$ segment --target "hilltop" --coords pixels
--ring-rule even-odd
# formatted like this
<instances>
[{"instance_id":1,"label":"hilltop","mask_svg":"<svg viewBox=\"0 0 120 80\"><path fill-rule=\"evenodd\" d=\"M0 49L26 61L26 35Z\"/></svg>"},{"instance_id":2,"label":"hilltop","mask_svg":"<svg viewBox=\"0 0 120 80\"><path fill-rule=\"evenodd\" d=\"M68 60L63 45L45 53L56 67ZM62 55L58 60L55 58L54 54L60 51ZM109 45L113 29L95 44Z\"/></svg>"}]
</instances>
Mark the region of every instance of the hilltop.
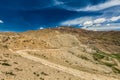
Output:
<instances>
[{"instance_id":1,"label":"hilltop","mask_svg":"<svg viewBox=\"0 0 120 80\"><path fill-rule=\"evenodd\" d=\"M40 30L21 32L23 33L13 33L9 32L5 33L0 33L0 69L1 67L0 74L0 79L3 80L55 80L97 80L97 78L100 80L119 80L120 78L120 31L89 31L81 29L76 28L64 27L60 27L58 28L53 28Z\"/></svg>"}]
</instances>

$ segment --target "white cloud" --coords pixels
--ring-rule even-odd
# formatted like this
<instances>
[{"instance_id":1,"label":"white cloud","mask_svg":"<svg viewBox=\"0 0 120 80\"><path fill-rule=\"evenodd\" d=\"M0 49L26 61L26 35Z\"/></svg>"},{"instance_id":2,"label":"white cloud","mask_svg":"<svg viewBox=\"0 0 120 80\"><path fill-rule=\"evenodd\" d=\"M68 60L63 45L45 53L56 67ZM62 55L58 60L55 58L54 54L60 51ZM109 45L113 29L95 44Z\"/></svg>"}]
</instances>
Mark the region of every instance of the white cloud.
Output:
<instances>
[{"instance_id":1,"label":"white cloud","mask_svg":"<svg viewBox=\"0 0 120 80\"><path fill-rule=\"evenodd\" d=\"M113 17L109 20L112 21L118 21L120 18L120 16L115 16L117 17Z\"/></svg>"},{"instance_id":2,"label":"white cloud","mask_svg":"<svg viewBox=\"0 0 120 80\"><path fill-rule=\"evenodd\" d=\"M80 17L82 18L78 18L71 20L66 21L61 23L61 25L77 25L88 26L92 26L93 24L96 25L100 25L102 23L106 22L108 20L106 18L102 18L94 19L91 17Z\"/></svg>"},{"instance_id":3,"label":"white cloud","mask_svg":"<svg viewBox=\"0 0 120 80\"><path fill-rule=\"evenodd\" d=\"M115 16L117 17L105 18L95 18L97 19L90 17L83 17L77 18L70 20L65 21L60 24L63 25L68 25L68 26L72 25L76 25L89 26L96 25L97 26L103 24L101 23L110 22L108 23L116 21L120 19L120 16Z\"/></svg>"},{"instance_id":4,"label":"white cloud","mask_svg":"<svg viewBox=\"0 0 120 80\"><path fill-rule=\"evenodd\" d=\"M101 24L97 24L94 26L99 26L97 27L101 26Z\"/></svg>"},{"instance_id":5,"label":"white cloud","mask_svg":"<svg viewBox=\"0 0 120 80\"><path fill-rule=\"evenodd\" d=\"M92 26L93 24L93 22L91 21L87 21L83 23L83 26Z\"/></svg>"},{"instance_id":6,"label":"white cloud","mask_svg":"<svg viewBox=\"0 0 120 80\"><path fill-rule=\"evenodd\" d=\"M87 8L80 9L76 9L76 11L96 11L105 9L111 7L115 6L120 5L120 0L110 0L104 3L98 4L100 5L90 6L85 7Z\"/></svg>"},{"instance_id":7,"label":"white cloud","mask_svg":"<svg viewBox=\"0 0 120 80\"><path fill-rule=\"evenodd\" d=\"M95 24L99 24L105 22L107 20L104 18L99 18L95 20L94 21Z\"/></svg>"},{"instance_id":8,"label":"white cloud","mask_svg":"<svg viewBox=\"0 0 120 80\"><path fill-rule=\"evenodd\" d=\"M39 29L44 29L44 27L40 27Z\"/></svg>"},{"instance_id":9,"label":"white cloud","mask_svg":"<svg viewBox=\"0 0 120 80\"><path fill-rule=\"evenodd\" d=\"M59 5L64 4L64 2L56 0L53 0L54 4L52 5Z\"/></svg>"},{"instance_id":10,"label":"white cloud","mask_svg":"<svg viewBox=\"0 0 120 80\"><path fill-rule=\"evenodd\" d=\"M116 23L115 22L113 26L113 22L119 20L120 18L120 16L116 16L116 17L107 18L101 17L101 18L87 17L76 18L76 19L66 21L61 23L61 25L65 25L69 26L72 25L72 26L76 25L80 26L78 25L82 26L82 29L96 30L106 30L104 29L108 30L112 30L113 28L113 30L118 29L120 29L120 25L119 27L120 23L119 25Z\"/></svg>"},{"instance_id":11,"label":"white cloud","mask_svg":"<svg viewBox=\"0 0 120 80\"><path fill-rule=\"evenodd\" d=\"M4 23L1 19L0 22L0 23Z\"/></svg>"},{"instance_id":12,"label":"white cloud","mask_svg":"<svg viewBox=\"0 0 120 80\"><path fill-rule=\"evenodd\" d=\"M61 25L80 25L84 23L85 21L89 21L93 19L90 17L80 17L82 18L77 18L70 20L62 22Z\"/></svg>"},{"instance_id":13,"label":"white cloud","mask_svg":"<svg viewBox=\"0 0 120 80\"><path fill-rule=\"evenodd\" d=\"M91 27L83 28L87 30L99 31L103 31L114 30L118 30L119 29L120 31L120 26L105 26L101 27Z\"/></svg>"},{"instance_id":14,"label":"white cloud","mask_svg":"<svg viewBox=\"0 0 120 80\"><path fill-rule=\"evenodd\" d=\"M112 24L107 24L107 26L110 26Z\"/></svg>"}]
</instances>

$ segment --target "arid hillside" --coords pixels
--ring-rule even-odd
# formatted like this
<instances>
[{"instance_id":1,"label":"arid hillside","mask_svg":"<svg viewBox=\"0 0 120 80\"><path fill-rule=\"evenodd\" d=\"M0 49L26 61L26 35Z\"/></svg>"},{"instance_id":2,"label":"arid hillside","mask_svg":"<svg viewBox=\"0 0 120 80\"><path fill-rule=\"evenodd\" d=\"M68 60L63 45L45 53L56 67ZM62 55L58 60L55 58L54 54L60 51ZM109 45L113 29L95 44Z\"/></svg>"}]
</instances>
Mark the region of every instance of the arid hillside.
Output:
<instances>
[{"instance_id":1,"label":"arid hillside","mask_svg":"<svg viewBox=\"0 0 120 80\"><path fill-rule=\"evenodd\" d=\"M120 80L120 32L118 31L105 31L107 32L101 31L89 31L75 28L63 27L58 27L60 28L46 29L33 31L29 31L20 33L9 33L11 32L5 33L0 33L0 80Z\"/></svg>"}]
</instances>

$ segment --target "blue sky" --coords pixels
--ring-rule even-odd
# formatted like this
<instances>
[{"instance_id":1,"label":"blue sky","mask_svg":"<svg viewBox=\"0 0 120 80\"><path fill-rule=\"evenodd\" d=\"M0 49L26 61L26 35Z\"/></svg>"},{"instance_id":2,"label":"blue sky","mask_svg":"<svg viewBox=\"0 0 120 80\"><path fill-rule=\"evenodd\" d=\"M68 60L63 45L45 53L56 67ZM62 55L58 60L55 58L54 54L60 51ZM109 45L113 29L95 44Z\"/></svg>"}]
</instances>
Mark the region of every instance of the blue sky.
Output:
<instances>
[{"instance_id":1,"label":"blue sky","mask_svg":"<svg viewBox=\"0 0 120 80\"><path fill-rule=\"evenodd\" d=\"M79 28L90 30L120 30L120 0L0 0L0 31L13 31L18 32L30 30L34 30L46 28L50 27L63 26L75 26Z\"/></svg>"}]
</instances>

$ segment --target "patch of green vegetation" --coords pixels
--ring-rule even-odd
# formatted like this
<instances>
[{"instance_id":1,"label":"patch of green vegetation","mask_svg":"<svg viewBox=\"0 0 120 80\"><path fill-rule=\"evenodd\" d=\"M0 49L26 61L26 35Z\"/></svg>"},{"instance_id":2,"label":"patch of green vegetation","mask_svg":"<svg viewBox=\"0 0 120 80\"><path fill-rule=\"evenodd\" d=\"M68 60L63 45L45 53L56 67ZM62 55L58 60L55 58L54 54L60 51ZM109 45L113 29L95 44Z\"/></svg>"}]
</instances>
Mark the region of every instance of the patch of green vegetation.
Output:
<instances>
[{"instance_id":1,"label":"patch of green vegetation","mask_svg":"<svg viewBox=\"0 0 120 80\"><path fill-rule=\"evenodd\" d=\"M106 61L109 61L109 59L114 58L110 55L112 54L107 54L99 50L98 52L93 54L93 58L100 63L100 64L105 65L109 67L112 67L116 65L117 64L110 63ZM104 59L106 62L101 61Z\"/></svg>"},{"instance_id":2,"label":"patch of green vegetation","mask_svg":"<svg viewBox=\"0 0 120 80\"><path fill-rule=\"evenodd\" d=\"M97 50L97 53L93 53L93 58L100 64L105 65L109 67L114 71L112 72L119 73L120 75L120 69L114 66L117 66L117 63L109 63L109 61L113 61L115 59L119 61L120 61L120 53L114 54L108 54L103 52L99 50ZM103 62L103 60L104 60L104 61Z\"/></svg>"},{"instance_id":3,"label":"patch of green vegetation","mask_svg":"<svg viewBox=\"0 0 120 80\"><path fill-rule=\"evenodd\" d=\"M94 59L98 61L99 60L100 60L106 57L106 54L103 52L97 52L99 53L94 53L93 56Z\"/></svg>"},{"instance_id":4,"label":"patch of green vegetation","mask_svg":"<svg viewBox=\"0 0 120 80\"><path fill-rule=\"evenodd\" d=\"M120 61L120 53L116 54L112 54L111 57L114 58L115 58Z\"/></svg>"},{"instance_id":5,"label":"patch of green vegetation","mask_svg":"<svg viewBox=\"0 0 120 80\"><path fill-rule=\"evenodd\" d=\"M94 47L93 48L96 52L97 53L93 53L93 58L98 61L99 60L100 60L106 57L106 54L98 49L99 48Z\"/></svg>"}]
</instances>

